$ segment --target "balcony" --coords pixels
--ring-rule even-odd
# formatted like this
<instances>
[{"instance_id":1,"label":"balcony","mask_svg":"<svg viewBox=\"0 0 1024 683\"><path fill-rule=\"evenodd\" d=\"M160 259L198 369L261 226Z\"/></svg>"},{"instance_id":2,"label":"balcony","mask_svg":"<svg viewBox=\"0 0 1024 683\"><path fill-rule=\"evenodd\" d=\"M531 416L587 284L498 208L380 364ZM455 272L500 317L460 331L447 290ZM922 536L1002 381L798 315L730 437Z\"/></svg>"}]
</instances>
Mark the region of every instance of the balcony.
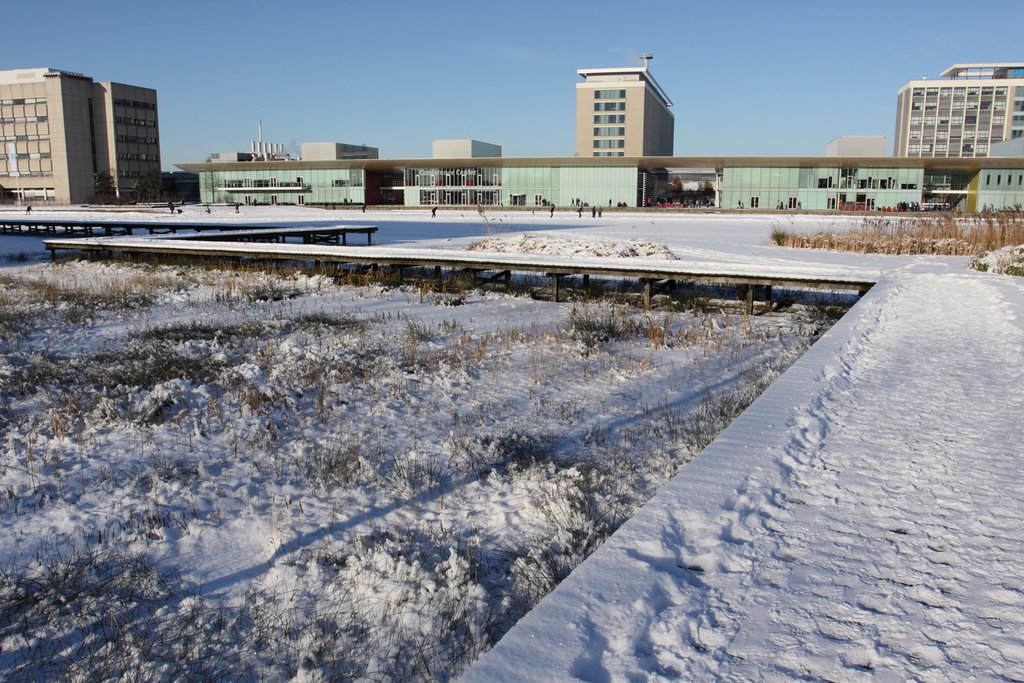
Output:
<instances>
[{"instance_id":1,"label":"balcony","mask_svg":"<svg viewBox=\"0 0 1024 683\"><path fill-rule=\"evenodd\" d=\"M241 181L227 181L216 187L216 191L240 193L265 192L302 192L311 190L308 184L296 182L277 182L258 180L249 182Z\"/></svg>"}]
</instances>

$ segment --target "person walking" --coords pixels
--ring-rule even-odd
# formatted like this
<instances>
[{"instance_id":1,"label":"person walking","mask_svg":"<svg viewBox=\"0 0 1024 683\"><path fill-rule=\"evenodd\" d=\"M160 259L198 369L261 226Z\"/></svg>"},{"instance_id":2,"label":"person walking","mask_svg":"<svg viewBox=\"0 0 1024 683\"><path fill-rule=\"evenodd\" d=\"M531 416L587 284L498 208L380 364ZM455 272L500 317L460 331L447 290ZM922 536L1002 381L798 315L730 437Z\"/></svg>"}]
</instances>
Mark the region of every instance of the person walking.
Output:
<instances>
[{"instance_id":1,"label":"person walking","mask_svg":"<svg viewBox=\"0 0 1024 683\"><path fill-rule=\"evenodd\" d=\"M554 206L555 205L551 204L550 209L550 215L549 217L553 218L554 210Z\"/></svg>"},{"instance_id":2,"label":"person walking","mask_svg":"<svg viewBox=\"0 0 1024 683\"><path fill-rule=\"evenodd\" d=\"M592 218L596 218L597 214L597 212L596 207L592 207Z\"/></svg>"},{"instance_id":3,"label":"person walking","mask_svg":"<svg viewBox=\"0 0 1024 683\"><path fill-rule=\"evenodd\" d=\"M32 206L30 205L28 205L26 210L26 214L31 214L32 212Z\"/></svg>"},{"instance_id":4,"label":"person walking","mask_svg":"<svg viewBox=\"0 0 1024 683\"><path fill-rule=\"evenodd\" d=\"M436 206L434 206L431 211L431 214L432 218L435 218L438 207Z\"/></svg>"}]
</instances>

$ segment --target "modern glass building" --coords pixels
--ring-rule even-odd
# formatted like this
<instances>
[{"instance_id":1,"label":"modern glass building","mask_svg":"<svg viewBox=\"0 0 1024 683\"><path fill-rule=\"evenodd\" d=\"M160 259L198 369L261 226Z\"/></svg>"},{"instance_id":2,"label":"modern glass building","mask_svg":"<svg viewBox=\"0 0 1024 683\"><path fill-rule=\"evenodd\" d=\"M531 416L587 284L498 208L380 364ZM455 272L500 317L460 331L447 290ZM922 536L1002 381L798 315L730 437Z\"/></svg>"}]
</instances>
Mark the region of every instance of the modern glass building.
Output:
<instances>
[{"instance_id":1,"label":"modern glass building","mask_svg":"<svg viewBox=\"0 0 1024 683\"><path fill-rule=\"evenodd\" d=\"M645 207L675 202L669 191L673 178L705 177L713 188L715 207L738 210L879 211L915 208L972 211L1024 206L1024 158L946 159L798 157L630 157L596 158L565 157L557 158L502 158L233 162L181 164L179 168L198 174L203 203L275 204L441 206L574 207L579 205Z\"/></svg>"}]
</instances>

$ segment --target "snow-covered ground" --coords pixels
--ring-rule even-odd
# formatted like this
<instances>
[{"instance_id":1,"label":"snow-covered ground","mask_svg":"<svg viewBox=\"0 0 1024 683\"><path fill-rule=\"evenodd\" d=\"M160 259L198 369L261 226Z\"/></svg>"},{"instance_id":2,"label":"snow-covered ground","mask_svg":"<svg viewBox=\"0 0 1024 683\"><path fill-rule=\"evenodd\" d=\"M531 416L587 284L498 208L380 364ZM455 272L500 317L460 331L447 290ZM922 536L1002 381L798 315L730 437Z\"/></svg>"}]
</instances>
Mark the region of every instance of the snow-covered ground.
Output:
<instances>
[{"instance_id":1,"label":"snow-covered ground","mask_svg":"<svg viewBox=\"0 0 1024 683\"><path fill-rule=\"evenodd\" d=\"M539 573L587 548L593 527L627 507L690 458L690 418L749 375L773 379L771 368L799 349L806 319L628 313L621 309L535 302L522 297L340 287L314 275L283 282L216 272L194 275L85 264L27 265L18 259L0 267L0 277L34 280L38 297L60 285L87 303L99 291L122 293L124 308L114 314L67 308L52 312L75 326L39 328L28 346L53 357L49 366L23 348L7 349L5 377L86 375L81 393L49 396L26 387L5 396L0 548L9 568L45 565L53 546L84 544L148 551L182 574L185 598L153 609L198 615L191 637L217 656L217 614L202 606L242 600L252 611L225 619L240 633L289 631L281 644L264 642L260 665L220 672L276 677L350 674L335 654L301 648L347 643L340 630L365 628L366 610L395 621L365 677L448 677L476 655L454 649L486 640L459 632L489 622L487 539L504 538L506 570L524 580L504 586L504 609L546 581ZM520 622L464 676L468 680L831 679L1024 680L1024 514L1021 421L1024 411L1024 289L1020 280L966 270L966 258L912 258L797 251L770 246L771 216L609 214L600 219L521 213L429 212L339 213L345 223L379 225L376 243L450 249L501 233L556 231L572 253L588 240L666 244L678 260L729 265L878 271L882 281L725 431ZM101 401L77 414L70 408L98 378L79 360L61 372L60 353L94 361L126 341L148 344L195 375L139 388L112 381ZM38 642L80 646L53 626L29 621L23 631L0 628L0 662L7 671ZM265 208L211 214L208 219L307 223L325 216L317 210ZM411 642L430 643L455 663L447 672L415 668ZM633 331L615 341L580 337L573 314ZM788 231L854 223L852 219L803 216L779 220ZM296 647L298 669L273 669L276 652ZM594 483L612 469L632 472L611 491ZM148 663L151 676L174 676L170 662ZM144 282L151 299L135 302L129 294ZM204 326L211 318L231 332L219 336ZM195 220L203 215L154 216L154 220ZM444 620L454 604L467 619Z\"/></svg>"}]
</instances>

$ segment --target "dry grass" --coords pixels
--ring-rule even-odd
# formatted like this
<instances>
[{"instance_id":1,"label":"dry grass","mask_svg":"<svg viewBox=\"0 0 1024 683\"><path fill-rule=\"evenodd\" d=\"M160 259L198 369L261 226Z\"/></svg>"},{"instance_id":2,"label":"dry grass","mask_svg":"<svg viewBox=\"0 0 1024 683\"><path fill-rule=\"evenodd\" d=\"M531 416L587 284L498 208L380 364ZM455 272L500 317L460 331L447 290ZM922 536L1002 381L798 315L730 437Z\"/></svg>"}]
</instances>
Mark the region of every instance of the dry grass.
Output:
<instances>
[{"instance_id":1,"label":"dry grass","mask_svg":"<svg viewBox=\"0 0 1024 683\"><path fill-rule=\"evenodd\" d=\"M1003 247L1024 244L1024 211L1010 210L966 216L946 213L925 217L867 217L859 228L846 231L823 231L815 233L795 233L773 225L771 241L780 246L866 253L908 255L932 254L937 255L976 255Z\"/></svg>"}]
</instances>

